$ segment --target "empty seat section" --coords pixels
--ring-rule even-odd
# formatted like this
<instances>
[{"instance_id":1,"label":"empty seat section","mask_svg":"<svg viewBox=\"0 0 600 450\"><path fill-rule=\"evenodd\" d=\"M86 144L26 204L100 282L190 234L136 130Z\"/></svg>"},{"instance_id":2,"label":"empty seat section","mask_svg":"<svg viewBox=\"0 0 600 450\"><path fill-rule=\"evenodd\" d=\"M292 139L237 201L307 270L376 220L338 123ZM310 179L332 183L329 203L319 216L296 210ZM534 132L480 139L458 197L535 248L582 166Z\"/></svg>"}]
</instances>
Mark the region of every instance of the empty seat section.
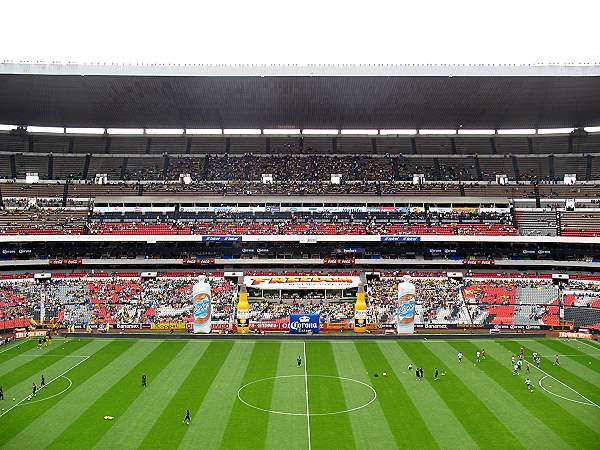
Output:
<instances>
[{"instance_id":1,"label":"empty seat section","mask_svg":"<svg viewBox=\"0 0 600 450\"><path fill-rule=\"evenodd\" d=\"M479 157L479 162L482 173L482 179L484 180L495 181L497 175L507 175L509 179L513 180L515 179L514 168L512 158L508 157Z\"/></svg>"},{"instance_id":2,"label":"empty seat section","mask_svg":"<svg viewBox=\"0 0 600 450\"><path fill-rule=\"evenodd\" d=\"M497 136L494 138L496 147L496 152L499 154L529 154L529 147L527 138L523 137L501 137Z\"/></svg>"},{"instance_id":3,"label":"empty seat section","mask_svg":"<svg viewBox=\"0 0 600 450\"><path fill-rule=\"evenodd\" d=\"M29 154L16 154L15 158L17 174L17 178L24 178L27 173L38 173L40 179L48 179L48 159L47 155Z\"/></svg>"},{"instance_id":4,"label":"empty seat section","mask_svg":"<svg viewBox=\"0 0 600 450\"><path fill-rule=\"evenodd\" d=\"M474 155L491 154L492 150L490 139L486 137L454 137L457 153L462 154Z\"/></svg>"},{"instance_id":5,"label":"empty seat section","mask_svg":"<svg viewBox=\"0 0 600 450\"><path fill-rule=\"evenodd\" d=\"M112 156L94 155L91 159L88 174L88 179L94 179L96 174L107 174L109 180L116 180L121 178L122 169L124 161L123 157L117 156Z\"/></svg>"},{"instance_id":6,"label":"empty seat section","mask_svg":"<svg viewBox=\"0 0 600 450\"><path fill-rule=\"evenodd\" d=\"M85 162L85 157L81 156L63 155L53 155L53 178L62 180L67 179L82 179Z\"/></svg>"}]
</instances>

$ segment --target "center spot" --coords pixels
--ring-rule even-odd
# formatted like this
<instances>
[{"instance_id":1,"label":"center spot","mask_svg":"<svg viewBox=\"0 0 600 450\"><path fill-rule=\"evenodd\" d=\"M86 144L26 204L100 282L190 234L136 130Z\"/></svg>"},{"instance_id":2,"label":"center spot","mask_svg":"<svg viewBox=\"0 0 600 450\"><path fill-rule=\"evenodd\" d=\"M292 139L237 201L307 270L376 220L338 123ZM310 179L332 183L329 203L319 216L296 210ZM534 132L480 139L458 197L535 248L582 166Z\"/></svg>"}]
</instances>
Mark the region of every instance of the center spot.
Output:
<instances>
[{"instance_id":1,"label":"center spot","mask_svg":"<svg viewBox=\"0 0 600 450\"><path fill-rule=\"evenodd\" d=\"M253 381L242 386L238 391L238 397L241 402L254 409L275 414L299 416L306 416L306 391L308 386L309 411L311 416L342 414L364 408L371 404L376 398L376 392L372 386L361 381L345 377L325 375L309 375L299 374L270 377Z\"/></svg>"}]
</instances>

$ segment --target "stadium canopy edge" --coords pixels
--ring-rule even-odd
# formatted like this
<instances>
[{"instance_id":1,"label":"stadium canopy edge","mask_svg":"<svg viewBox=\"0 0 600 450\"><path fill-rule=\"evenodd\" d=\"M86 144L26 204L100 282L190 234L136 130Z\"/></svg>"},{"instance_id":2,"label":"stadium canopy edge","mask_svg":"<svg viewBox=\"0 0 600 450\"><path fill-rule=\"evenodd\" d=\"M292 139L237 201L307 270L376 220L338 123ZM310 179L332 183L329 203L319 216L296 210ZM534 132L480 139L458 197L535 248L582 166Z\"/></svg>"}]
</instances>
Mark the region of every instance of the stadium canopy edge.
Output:
<instances>
[{"instance_id":1,"label":"stadium canopy edge","mask_svg":"<svg viewBox=\"0 0 600 450\"><path fill-rule=\"evenodd\" d=\"M202 77L326 77L330 76L367 77L441 77L494 77L521 76L574 77L593 77L600 76L600 64L537 64L505 65L469 64L455 65L420 64L408 65L245 65L229 65L123 64L89 63L91 64L25 62L0 61L0 74L99 76L103 75L118 76L179 76Z\"/></svg>"}]
</instances>

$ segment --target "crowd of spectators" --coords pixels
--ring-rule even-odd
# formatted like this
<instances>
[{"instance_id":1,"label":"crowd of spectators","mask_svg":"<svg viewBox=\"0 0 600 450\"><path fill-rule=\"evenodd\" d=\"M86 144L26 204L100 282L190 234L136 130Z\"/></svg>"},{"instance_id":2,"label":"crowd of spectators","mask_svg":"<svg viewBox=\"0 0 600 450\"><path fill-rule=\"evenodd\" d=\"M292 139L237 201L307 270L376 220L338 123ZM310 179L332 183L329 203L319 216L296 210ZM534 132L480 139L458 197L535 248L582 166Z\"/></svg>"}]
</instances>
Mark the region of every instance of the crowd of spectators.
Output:
<instances>
[{"instance_id":1,"label":"crowd of spectators","mask_svg":"<svg viewBox=\"0 0 600 450\"><path fill-rule=\"evenodd\" d=\"M197 278L184 276L162 277L145 280L138 277L118 276L94 276L79 274L73 277L55 278L40 283L28 278L0 281L0 319L4 328L29 325L32 319L39 321L43 315L47 321L52 319L63 324L125 323L186 322L192 321L191 287ZM459 281L440 276L419 275L411 280L416 286L416 322L422 324L468 324L557 324L559 301L556 288L551 279L533 278L472 278ZM277 293L261 298L251 299L250 319L254 321L284 320L292 313L320 312L322 323L351 323L354 313L354 298L316 292L281 295ZM367 283L368 321L383 326L394 324L397 305L397 288L401 278L394 276L385 276ZM220 276L211 276L213 321L233 323L237 298L237 286ZM590 281L572 281L563 298L565 307L600 308L600 283ZM44 315L41 310L42 288L44 292Z\"/></svg>"}]
</instances>

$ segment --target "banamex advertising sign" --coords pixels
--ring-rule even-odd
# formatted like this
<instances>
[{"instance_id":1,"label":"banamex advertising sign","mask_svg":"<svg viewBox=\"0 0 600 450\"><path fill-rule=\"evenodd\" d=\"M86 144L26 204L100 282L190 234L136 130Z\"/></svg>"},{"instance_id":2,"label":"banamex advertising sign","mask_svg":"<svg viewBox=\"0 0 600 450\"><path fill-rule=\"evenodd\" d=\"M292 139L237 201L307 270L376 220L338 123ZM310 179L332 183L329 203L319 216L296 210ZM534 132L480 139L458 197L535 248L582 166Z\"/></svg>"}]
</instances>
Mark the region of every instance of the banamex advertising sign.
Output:
<instances>
[{"instance_id":1,"label":"banamex advertising sign","mask_svg":"<svg viewBox=\"0 0 600 450\"><path fill-rule=\"evenodd\" d=\"M313 333L318 333L320 330L320 318L319 314L315 313L309 313L305 314L290 314L290 334Z\"/></svg>"}]
</instances>

